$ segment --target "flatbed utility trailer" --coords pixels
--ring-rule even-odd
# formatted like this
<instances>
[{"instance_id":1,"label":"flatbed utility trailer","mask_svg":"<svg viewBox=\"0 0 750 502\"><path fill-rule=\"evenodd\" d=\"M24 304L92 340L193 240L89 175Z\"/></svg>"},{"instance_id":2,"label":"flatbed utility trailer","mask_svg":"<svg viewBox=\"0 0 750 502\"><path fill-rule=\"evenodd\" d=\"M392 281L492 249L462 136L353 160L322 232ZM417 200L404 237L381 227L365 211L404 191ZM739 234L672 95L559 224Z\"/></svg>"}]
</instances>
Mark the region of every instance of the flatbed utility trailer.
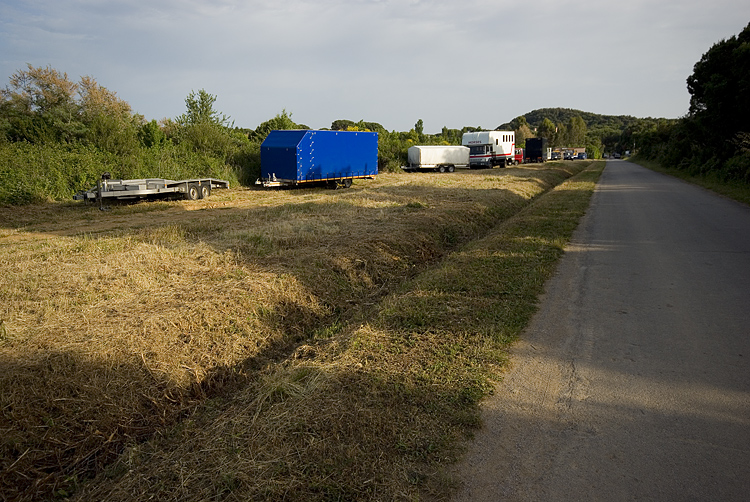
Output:
<instances>
[{"instance_id":1,"label":"flatbed utility trailer","mask_svg":"<svg viewBox=\"0 0 750 502\"><path fill-rule=\"evenodd\" d=\"M91 201L116 200L133 200L149 198L173 197L178 196L191 201L208 197L214 189L229 188L229 181L210 178L202 178L188 179L176 181L162 178L134 179L111 179L106 172L94 188L76 193L73 198L77 200Z\"/></svg>"}]
</instances>

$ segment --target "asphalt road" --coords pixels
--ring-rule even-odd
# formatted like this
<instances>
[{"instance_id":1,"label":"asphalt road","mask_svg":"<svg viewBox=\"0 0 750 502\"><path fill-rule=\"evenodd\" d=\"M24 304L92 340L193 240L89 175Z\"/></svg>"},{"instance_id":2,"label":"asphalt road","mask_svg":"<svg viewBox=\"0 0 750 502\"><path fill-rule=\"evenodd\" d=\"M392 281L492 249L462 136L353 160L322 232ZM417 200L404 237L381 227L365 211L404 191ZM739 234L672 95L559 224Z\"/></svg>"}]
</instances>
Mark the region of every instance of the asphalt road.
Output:
<instances>
[{"instance_id":1,"label":"asphalt road","mask_svg":"<svg viewBox=\"0 0 750 502\"><path fill-rule=\"evenodd\" d=\"M750 207L717 196L699 188L624 161L610 161L604 171L592 201L527 332L513 351L510 370L482 411L486 426L479 432L457 474L466 486L456 501L552 500L697 500L750 501Z\"/></svg>"}]
</instances>

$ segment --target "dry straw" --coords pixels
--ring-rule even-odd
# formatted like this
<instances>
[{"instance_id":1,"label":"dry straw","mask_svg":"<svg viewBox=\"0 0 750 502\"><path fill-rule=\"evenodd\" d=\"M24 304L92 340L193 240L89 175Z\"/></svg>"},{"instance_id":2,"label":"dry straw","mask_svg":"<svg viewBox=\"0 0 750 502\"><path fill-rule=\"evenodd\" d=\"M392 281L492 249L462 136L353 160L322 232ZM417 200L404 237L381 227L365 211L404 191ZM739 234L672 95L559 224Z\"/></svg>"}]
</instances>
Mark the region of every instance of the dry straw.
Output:
<instances>
[{"instance_id":1,"label":"dry straw","mask_svg":"<svg viewBox=\"0 0 750 502\"><path fill-rule=\"evenodd\" d=\"M79 494L82 499L138 500L153 499L349 499L408 498L418 491L441 493L445 482L426 467L435 455L452 455L450 447L475 418L454 415L442 398L478 387L464 376L433 379L442 369L418 362L441 360L412 351L443 352L471 367L484 355L465 348L486 344L481 332L461 330L456 315L446 320L445 331L407 330L394 338L389 324L419 323L417 315L387 314L395 293L418 300L419 290L401 291L409 280L439 264L446 254L483 235L579 168L559 166L457 173L450 175L385 175L342 192L312 189L275 191L235 190L206 200L117 207L106 213L76 205L34 207L22 214L0 208L0 269L0 490L6 500L34 500ZM447 292L443 311L460 312L463 304ZM428 394L419 386L426 377L434 388ZM462 337L464 343L445 343L446 336ZM424 437L442 438L424 444Z\"/></svg>"}]
</instances>

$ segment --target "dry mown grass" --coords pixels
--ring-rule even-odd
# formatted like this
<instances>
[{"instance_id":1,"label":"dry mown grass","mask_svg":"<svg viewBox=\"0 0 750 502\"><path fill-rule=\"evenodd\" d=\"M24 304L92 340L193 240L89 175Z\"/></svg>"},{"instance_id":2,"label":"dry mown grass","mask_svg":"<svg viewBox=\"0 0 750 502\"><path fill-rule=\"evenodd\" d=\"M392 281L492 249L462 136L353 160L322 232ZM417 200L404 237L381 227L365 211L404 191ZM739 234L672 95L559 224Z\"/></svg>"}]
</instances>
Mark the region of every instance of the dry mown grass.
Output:
<instances>
[{"instance_id":1,"label":"dry mown grass","mask_svg":"<svg viewBox=\"0 0 750 502\"><path fill-rule=\"evenodd\" d=\"M499 363L502 343L514 333L495 330L497 318L514 314L496 309L497 290L478 295L467 309L462 269L432 268L448 253L488 232L582 167L570 165L472 172L449 175L384 175L344 191L309 190L217 192L207 201L118 207L107 213L75 206L1 210L0 247L0 410L0 492L6 500L64 498L77 491L81 499L295 499L303 496L323 500L415 498L420 493L445 494L446 482L434 466L455 457L457 441L477 419L472 407L486 389L486 367ZM430 277L443 275L456 289L430 288ZM489 274L488 288L500 279Z\"/></svg>"}]
</instances>

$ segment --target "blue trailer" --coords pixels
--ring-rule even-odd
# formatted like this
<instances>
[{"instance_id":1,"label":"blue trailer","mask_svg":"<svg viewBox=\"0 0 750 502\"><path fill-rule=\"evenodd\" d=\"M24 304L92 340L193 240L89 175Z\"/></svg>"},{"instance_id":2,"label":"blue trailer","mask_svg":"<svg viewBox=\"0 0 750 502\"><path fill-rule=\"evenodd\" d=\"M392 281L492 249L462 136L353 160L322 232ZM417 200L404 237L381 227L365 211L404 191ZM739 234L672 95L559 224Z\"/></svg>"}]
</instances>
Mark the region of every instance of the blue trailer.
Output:
<instances>
[{"instance_id":1,"label":"blue trailer","mask_svg":"<svg viewBox=\"0 0 750 502\"><path fill-rule=\"evenodd\" d=\"M372 132L348 131L293 130L273 130L261 145L261 177L256 183L265 187L280 186L292 186L306 184L325 184L331 187L350 187L354 178L371 178L378 174L378 134Z\"/></svg>"}]
</instances>

